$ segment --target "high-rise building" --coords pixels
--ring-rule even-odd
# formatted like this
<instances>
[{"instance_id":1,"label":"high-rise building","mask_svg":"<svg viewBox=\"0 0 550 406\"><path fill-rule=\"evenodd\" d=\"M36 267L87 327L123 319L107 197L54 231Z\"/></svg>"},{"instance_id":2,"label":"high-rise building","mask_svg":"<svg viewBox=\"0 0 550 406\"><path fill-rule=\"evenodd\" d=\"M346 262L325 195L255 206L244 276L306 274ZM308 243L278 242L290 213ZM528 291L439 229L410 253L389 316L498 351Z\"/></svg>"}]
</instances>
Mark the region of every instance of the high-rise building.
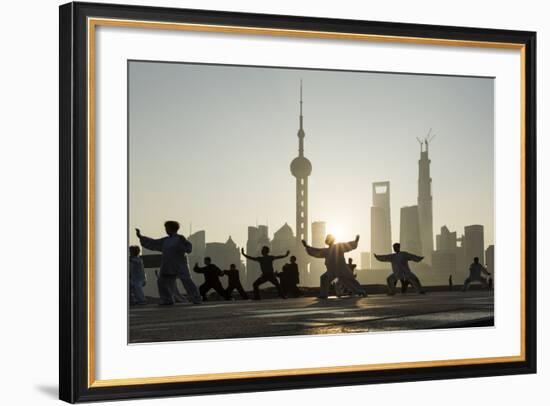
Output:
<instances>
[{"instance_id":1,"label":"high-rise building","mask_svg":"<svg viewBox=\"0 0 550 406\"><path fill-rule=\"evenodd\" d=\"M205 256L210 257L213 263L223 270L228 269L232 263L241 271L243 267L241 261L241 257L239 249L230 236L225 243L217 242L212 242L206 243Z\"/></svg>"},{"instance_id":2,"label":"high-rise building","mask_svg":"<svg viewBox=\"0 0 550 406\"><path fill-rule=\"evenodd\" d=\"M494 245L489 245L487 249L485 251L485 262L487 270L493 277L494 273L495 266L494 261Z\"/></svg>"},{"instance_id":3,"label":"high-rise building","mask_svg":"<svg viewBox=\"0 0 550 406\"><path fill-rule=\"evenodd\" d=\"M457 247L457 232L450 232L447 226L442 226L440 234L436 235L436 251L455 251Z\"/></svg>"},{"instance_id":4,"label":"high-rise building","mask_svg":"<svg viewBox=\"0 0 550 406\"><path fill-rule=\"evenodd\" d=\"M304 284L307 286L316 286L319 284L320 276L325 272L326 268L324 263L324 259L316 258L310 258L310 267L309 274L306 275L305 273L301 272L304 276ZM312 236L312 246L320 248L325 246L326 232L326 222L320 221L316 221L311 224Z\"/></svg>"},{"instance_id":5,"label":"high-rise building","mask_svg":"<svg viewBox=\"0 0 550 406\"><path fill-rule=\"evenodd\" d=\"M371 267L374 269L384 269L389 267L389 263L381 263L374 258L374 254L387 254L392 252L391 228L390 209L390 182L387 181L383 182L373 182L372 187L371 227L371 252L373 255L371 259Z\"/></svg>"},{"instance_id":6,"label":"high-rise building","mask_svg":"<svg viewBox=\"0 0 550 406\"><path fill-rule=\"evenodd\" d=\"M451 275L455 278L457 277L456 273L457 269L457 257L458 251L456 250L452 251L448 250L437 250L433 252L432 259L432 269L436 272L447 275Z\"/></svg>"},{"instance_id":7,"label":"high-rise building","mask_svg":"<svg viewBox=\"0 0 550 406\"><path fill-rule=\"evenodd\" d=\"M457 247L456 252L456 265L457 275L458 275L462 277L463 275L464 279L468 276L469 272L469 266L471 262L472 261L468 262L465 260L464 247L462 244L461 246ZM458 239L457 237L457 240L462 241L462 238Z\"/></svg>"},{"instance_id":8,"label":"high-rise building","mask_svg":"<svg viewBox=\"0 0 550 406\"><path fill-rule=\"evenodd\" d=\"M432 255L432 269L439 274L452 275L455 281L461 281L467 276L464 264L464 250L462 246L458 246L458 242L463 240L461 238L457 238L457 232L451 232L446 225L441 227L440 234L436 234L436 248Z\"/></svg>"},{"instance_id":9,"label":"high-rise building","mask_svg":"<svg viewBox=\"0 0 550 406\"><path fill-rule=\"evenodd\" d=\"M299 143L298 148L298 155L291 163L290 167L291 173L296 179L296 249L295 249L298 265L300 270L308 270L309 257L301 243L302 239L309 243L308 234L308 179L312 171L312 164L304 155L304 144L305 132L303 128L303 114L302 83L300 83L300 102L299 129L297 133Z\"/></svg>"},{"instance_id":10,"label":"high-rise building","mask_svg":"<svg viewBox=\"0 0 550 406\"><path fill-rule=\"evenodd\" d=\"M360 269L365 270L371 269L371 253L369 252L361 252L360 255L361 262L360 267Z\"/></svg>"},{"instance_id":11,"label":"high-rise building","mask_svg":"<svg viewBox=\"0 0 550 406\"><path fill-rule=\"evenodd\" d=\"M286 222L280 229L275 232L273 238L271 242L271 249L273 255L280 255L285 254L287 250L291 252L290 256L291 255L295 255L293 252L296 246L296 240L292 229ZM285 262L290 260L287 258L285 259L274 262L274 267L276 271L281 271L283 266ZM303 271L299 270L302 275Z\"/></svg>"},{"instance_id":12,"label":"high-rise building","mask_svg":"<svg viewBox=\"0 0 550 406\"><path fill-rule=\"evenodd\" d=\"M484 227L481 225L469 225L464 228L464 235L462 238L462 245L464 249L464 259L467 265L468 264L472 263L474 257L478 257L481 264L484 264L484 253L485 249L484 242Z\"/></svg>"},{"instance_id":13,"label":"high-rise building","mask_svg":"<svg viewBox=\"0 0 550 406\"><path fill-rule=\"evenodd\" d=\"M420 144L419 176L418 181L418 214L422 252L424 260L427 264L431 264L431 259L433 248L433 214L432 201L430 167L431 160L429 158L429 142L432 140L427 137Z\"/></svg>"},{"instance_id":14,"label":"high-rise building","mask_svg":"<svg viewBox=\"0 0 550 406\"><path fill-rule=\"evenodd\" d=\"M402 250L418 255L422 255L422 245L420 237L420 232L418 216L418 206L401 207L400 220L400 237L399 241L401 245Z\"/></svg>"}]
</instances>

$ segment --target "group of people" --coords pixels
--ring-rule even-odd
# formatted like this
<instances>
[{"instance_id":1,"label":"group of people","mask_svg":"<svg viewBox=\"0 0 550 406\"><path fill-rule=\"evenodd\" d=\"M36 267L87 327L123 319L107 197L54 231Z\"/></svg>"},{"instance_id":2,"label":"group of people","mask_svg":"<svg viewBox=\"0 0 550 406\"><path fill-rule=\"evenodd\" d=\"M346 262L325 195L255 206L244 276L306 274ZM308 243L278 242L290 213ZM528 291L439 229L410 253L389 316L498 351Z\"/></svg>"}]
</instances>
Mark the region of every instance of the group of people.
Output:
<instances>
[{"instance_id":1,"label":"group of people","mask_svg":"<svg viewBox=\"0 0 550 406\"><path fill-rule=\"evenodd\" d=\"M167 221L164 225L167 236L159 239L154 239L142 235L140 230L136 228L136 234L142 246L153 251L160 251L162 255L160 270L157 275L157 283L160 300L159 305L171 305L178 301L179 293L176 285L177 279L181 281L192 303L197 304L207 300L209 291L213 290L226 300L231 300L232 292L236 289L243 300L249 298L240 281L239 272L235 264L231 264L230 269L222 270L212 262L210 257L204 257L204 267L195 264L193 271L204 275L204 283L197 288L191 277L188 262L187 255L192 252L192 244L183 235L177 234L180 226L177 221ZM245 257L260 264L261 276L253 283L254 293L253 299L261 300L259 287L266 282L271 282L276 288L279 295L284 298L290 295L296 297L302 295L297 286L299 282L299 274L295 256L290 257L290 263L285 264L281 272L274 272L273 261L289 256L289 251L284 255L274 256L269 254L269 247L262 247L262 255L257 257L247 255L242 251ZM145 299L143 291L146 281L143 262L139 256L141 249L137 246L131 246L129 250L130 254L130 303L137 305L145 304ZM228 286L224 289L220 280L222 276L228 276Z\"/></svg>"},{"instance_id":2,"label":"group of people","mask_svg":"<svg viewBox=\"0 0 550 406\"><path fill-rule=\"evenodd\" d=\"M161 267L158 273L157 282L161 305L171 305L176 301L179 294L176 286L177 278L181 281L192 303L198 304L207 299L208 292L213 289L225 300L231 300L233 290L237 290L243 300L249 298L240 281L238 268L232 263L229 270L222 270L212 262L210 257L204 257L204 267L195 264L193 271L204 275L204 282L198 289L191 278L187 257L192 250L192 244L182 235L178 234L179 223L175 221L167 221L164 225L167 236L159 239L153 239L142 235L139 229L135 231L142 247L162 253ZM345 253L356 249L359 241L359 234L353 241L336 243L335 237L329 234L324 241L327 247L319 248L310 246L303 239L302 243L308 255L317 258L323 258L327 271L321 275L319 298L324 299L328 298L331 283L337 279L336 287L338 292L364 297L368 294L358 281L354 272L355 266L350 259L346 264ZM257 300L261 299L260 286L268 282L275 286L278 294L281 298L302 296L299 287L299 271L295 256L290 257L290 262L284 265L281 272L275 272L273 262L290 256L289 250L283 255L271 255L269 247L263 246L260 256L251 256L241 250L244 257L260 264L261 275L253 282L253 299ZM402 251L399 243L394 243L393 247L394 253L382 255L373 254L378 261L391 263L392 272L387 279L388 295L394 295L398 281L404 286L411 284L418 294L426 294L419 279L411 270L408 261L421 262L423 257ZM139 255L141 249L137 246L130 246L130 299L132 304L140 305L145 303L143 288L147 282L142 261ZM470 267L470 275L465 281L463 291L467 290L470 284L476 281L487 284L481 274L489 274L476 257ZM224 289L220 280L224 276L228 276L228 286Z\"/></svg>"}]
</instances>

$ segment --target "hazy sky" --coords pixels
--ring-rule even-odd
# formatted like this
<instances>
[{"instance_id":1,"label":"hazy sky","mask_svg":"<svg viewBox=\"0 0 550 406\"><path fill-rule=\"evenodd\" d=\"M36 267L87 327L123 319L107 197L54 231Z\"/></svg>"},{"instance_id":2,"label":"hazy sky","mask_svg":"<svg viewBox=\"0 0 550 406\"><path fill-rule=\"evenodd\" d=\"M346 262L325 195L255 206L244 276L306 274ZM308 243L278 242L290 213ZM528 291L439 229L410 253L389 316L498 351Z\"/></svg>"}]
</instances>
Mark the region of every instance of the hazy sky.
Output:
<instances>
[{"instance_id":1,"label":"hazy sky","mask_svg":"<svg viewBox=\"0 0 550 406\"><path fill-rule=\"evenodd\" d=\"M358 233L362 237L356 258L360 251L370 251L370 214L372 181L391 181L391 206L392 240L399 240L400 207L416 204L417 192L419 147L416 137L424 138L431 127L436 136L430 147L434 224L435 235L443 224L460 233L467 224L484 224L486 246L493 243L494 140L493 79L291 69L263 68L147 62L129 62L129 209L130 243L136 243L133 228L139 227L145 235L161 236L165 219L180 220L184 234L188 234L191 221L193 231L206 230L207 241L225 241L230 234L239 246L246 245L247 225L269 224L270 235L286 222L295 230L295 181L288 166L298 152L299 82L303 79L305 154L314 166L309 182L309 203L310 221L322 220L343 239L351 239Z\"/></svg>"}]
</instances>

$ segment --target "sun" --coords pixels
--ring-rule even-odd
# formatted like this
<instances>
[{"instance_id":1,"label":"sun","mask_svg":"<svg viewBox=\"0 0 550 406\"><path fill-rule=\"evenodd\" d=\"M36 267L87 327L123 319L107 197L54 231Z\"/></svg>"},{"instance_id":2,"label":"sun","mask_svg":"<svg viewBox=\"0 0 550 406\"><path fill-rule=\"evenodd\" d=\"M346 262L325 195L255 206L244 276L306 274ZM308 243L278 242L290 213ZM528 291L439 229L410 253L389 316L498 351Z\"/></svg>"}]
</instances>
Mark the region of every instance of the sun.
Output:
<instances>
[{"instance_id":1,"label":"sun","mask_svg":"<svg viewBox=\"0 0 550 406\"><path fill-rule=\"evenodd\" d=\"M330 222L332 223L327 223L327 235L330 234L334 236L336 240L336 241L340 242L350 238L349 233L346 227L341 223L334 222L334 223Z\"/></svg>"}]
</instances>

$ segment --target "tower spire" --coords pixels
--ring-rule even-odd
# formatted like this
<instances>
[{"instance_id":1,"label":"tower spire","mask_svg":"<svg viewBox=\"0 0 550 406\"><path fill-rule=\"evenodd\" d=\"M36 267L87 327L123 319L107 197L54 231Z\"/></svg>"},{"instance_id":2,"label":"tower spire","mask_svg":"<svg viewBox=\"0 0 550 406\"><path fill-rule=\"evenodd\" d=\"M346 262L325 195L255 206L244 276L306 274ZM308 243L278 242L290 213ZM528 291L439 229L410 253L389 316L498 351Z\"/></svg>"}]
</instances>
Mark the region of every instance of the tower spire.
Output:
<instances>
[{"instance_id":1,"label":"tower spire","mask_svg":"<svg viewBox=\"0 0 550 406\"><path fill-rule=\"evenodd\" d=\"M303 129L303 111L302 109L303 105L302 92L302 79L300 79L300 129Z\"/></svg>"},{"instance_id":2,"label":"tower spire","mask_svg":"<svg viewBox=\"0 0 550 406\"><path fill-rule=\"evenodd\" d=\"M299 103L300 107L299 124L298 136L299 140L299 156L302 157L304 156L304 145L303 140L305 136L305 132L303 128L303 97L302 99L303 94L302 79L300 79L300 99Z\"/></svg>"}]
</instances>

